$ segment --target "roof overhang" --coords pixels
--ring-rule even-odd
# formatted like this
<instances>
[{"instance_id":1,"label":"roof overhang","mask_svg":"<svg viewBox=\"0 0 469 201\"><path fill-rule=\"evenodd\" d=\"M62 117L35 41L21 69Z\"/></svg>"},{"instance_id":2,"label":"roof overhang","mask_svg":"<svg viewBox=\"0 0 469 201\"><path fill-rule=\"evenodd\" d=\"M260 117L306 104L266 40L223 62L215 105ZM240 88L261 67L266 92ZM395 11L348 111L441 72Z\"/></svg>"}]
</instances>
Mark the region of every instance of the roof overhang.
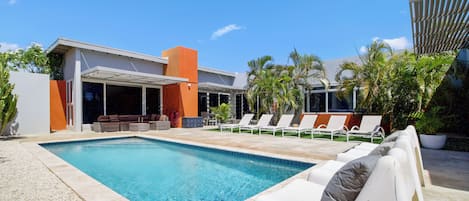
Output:
<instances>
[{"instance_id":1,"label":"roof overhang","mask_svg":"<svg viewBox=\"0 0 469 201\"><path fill-rule=\"evenodd\" d=\"M72 40L63 38L59 38L46 50L46 54L53 53L63 54L72 48L76 48L89 50L99 52L115 55L138 59L155 62L164 64L168 64L167 58L162 57L158 57L145 54L128 51L119 49L96 45L79 41Z\"/></svg>"},{"instance_id":2,"label":"roof overhang","mask_svg":"<svg viewBox=\"0 0 469 201\"><path fill-rule=\"evenodd\" d=\"M146 73L132 71L116 69L107 67L97 66L86 70L82 72L82 78L94 79L101 80L121 82L142 84L157 85L164 85L177 83L182 82L186 82L189 80L185 78L174 77L170 76L158 75Z\"/></svg>"},{"instance_id":3,"label":"roof overhang","mask_svg":"<svg viewBox=\"0 0 469 201\"><path fill-rule=\"evenodd\" d=\"M218 83L204 82L200 82L202 83L198 83L198 88L204 90L224 91L240 91L245 90L244 88L240 88L227 85L217 84Z\"/></svg>"},{"instance_id":4,"label":"roof overhang","mask_svg":"<svg viewBox=\"0 0 469 201\"><path fill-rule=\"evenodd\" d=\"M409 0L411 16L414 46L415 53L420 54L434 53L461 49L465 48L469 48L469 17L468 13L469 9L469 1L465 0Z\"/></svg>"}]
</instances>

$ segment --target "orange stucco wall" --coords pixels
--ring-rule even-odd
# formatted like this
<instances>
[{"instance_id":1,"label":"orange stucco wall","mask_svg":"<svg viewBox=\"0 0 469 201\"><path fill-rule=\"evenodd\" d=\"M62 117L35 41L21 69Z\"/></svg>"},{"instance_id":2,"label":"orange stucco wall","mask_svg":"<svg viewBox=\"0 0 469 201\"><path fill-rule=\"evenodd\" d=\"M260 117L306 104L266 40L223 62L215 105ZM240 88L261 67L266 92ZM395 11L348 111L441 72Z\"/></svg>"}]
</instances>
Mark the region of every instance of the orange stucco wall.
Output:
<instances>
[{"instance_id":1,"label":"orange stucco wall","mask_svg":"<svg viewBox=\"0 0 469 201\"><path fill-rule=\"evenodd\" d=\"M50 80L50 129L53 131L61 130L66 129L66 110L65 106L66 102L65 97L66 99L66 82L63 80Z\"/></svg>"},{"instance_id":2,"label":"orange stucco wall","mask_svg":"<svg viewBox=\"0 0 469 201\"><path fill-rule=\"evenodd\" d=\"M163 86L163 113L171 117L171 113L178 112L176 127L182 127L182 117L196 117L198 110L198 69L197 52L198 51L179 46L162 52L162 57L168 57L168 63L164 68L164 74L170 76L180 77L189 79L185 82Z\"/></svg>"}]
</instances>

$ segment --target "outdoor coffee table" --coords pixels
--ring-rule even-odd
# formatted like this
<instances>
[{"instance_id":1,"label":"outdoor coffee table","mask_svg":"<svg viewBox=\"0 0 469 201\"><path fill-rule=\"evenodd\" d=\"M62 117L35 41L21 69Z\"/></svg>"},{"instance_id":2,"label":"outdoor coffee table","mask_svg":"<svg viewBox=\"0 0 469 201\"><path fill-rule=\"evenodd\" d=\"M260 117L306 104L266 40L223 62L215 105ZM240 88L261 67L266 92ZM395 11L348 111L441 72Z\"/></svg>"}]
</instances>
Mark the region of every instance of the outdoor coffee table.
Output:
<instances>
[{"instance_id":1,"label":"outdoor coffee table","mask_svg":"<svg viewBox=\"0 0 469 201\"><path fill-rule=\"evenodd\" d=\"M137 132L144 131L148 131L150 128L150 124L148 123L129 123L129 131L139 131Z\"/></svg>"}]
</instances>

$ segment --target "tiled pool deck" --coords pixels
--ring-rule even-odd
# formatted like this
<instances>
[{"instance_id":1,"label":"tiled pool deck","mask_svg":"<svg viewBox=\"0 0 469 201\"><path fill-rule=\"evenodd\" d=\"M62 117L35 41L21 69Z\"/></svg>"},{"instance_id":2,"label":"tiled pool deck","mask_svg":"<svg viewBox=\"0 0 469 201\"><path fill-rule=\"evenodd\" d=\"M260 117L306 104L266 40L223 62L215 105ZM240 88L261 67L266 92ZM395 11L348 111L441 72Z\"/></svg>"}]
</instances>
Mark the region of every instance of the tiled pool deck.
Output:
<instances>
[{"instance_id":1,"label":"tiled pool deck","mask_svg":"<svg viewBox=\"0 0 469 201\"><path fill-rule=\"evenodd\" d=\"M90 133L84 134L62 133L22 138L5 141L0 141L0 194L0 200L126 200L105 186L87 176L54 155L41 148L37 143L44 142L77 140L92 138L101 138L138 135L148 137L224 149L228 150L287 159L321 164L322 161L334 159L337 153L344 152L359 143L332 142L327 140L318 140L300 139L292 137L281 138L268 135L232 134L228 132L220 133L203 129L172 129L168 131L157 131L138 133L119 132L115 133ZM441 186L428 185L424 189L425 200L466 200L469 196L469 172L467 168L469 164L469 158L468 153L427 150L423 150L423 155L425 168L430 170L430 175L427 182L431 180L435 184ZM271 188L272 190L288 183L290 179ZM309 169L295 177L306 177ZM447 157L453 160L440 160Z\"/></svg>"}]
</instances>

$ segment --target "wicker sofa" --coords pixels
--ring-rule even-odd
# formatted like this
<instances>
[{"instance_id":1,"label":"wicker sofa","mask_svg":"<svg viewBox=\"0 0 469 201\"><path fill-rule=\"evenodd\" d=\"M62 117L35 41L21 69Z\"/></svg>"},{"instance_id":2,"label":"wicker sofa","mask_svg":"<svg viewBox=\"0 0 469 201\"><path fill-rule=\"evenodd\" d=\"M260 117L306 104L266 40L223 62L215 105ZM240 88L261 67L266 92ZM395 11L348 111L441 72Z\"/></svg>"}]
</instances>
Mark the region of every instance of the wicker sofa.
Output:
<instances>
[{"instance_id":1,"label":"wicker sofa","mask_svg":"<svg viewBox=\"0 0 469 201\"><path fill-rule=\"evenodd\" d=\"M129 124L132 123L142 122L145 123L151 123L150 125L156 124L152 128L154 130L158 130L169 129L170 122L167 119L167 115L162 115L152 114L150 115L100 115L97 119L97 121L93 123L92 127L91 127L93 131L98 132L106 132L129 131Z\"/></svg>"}]
</instances>

